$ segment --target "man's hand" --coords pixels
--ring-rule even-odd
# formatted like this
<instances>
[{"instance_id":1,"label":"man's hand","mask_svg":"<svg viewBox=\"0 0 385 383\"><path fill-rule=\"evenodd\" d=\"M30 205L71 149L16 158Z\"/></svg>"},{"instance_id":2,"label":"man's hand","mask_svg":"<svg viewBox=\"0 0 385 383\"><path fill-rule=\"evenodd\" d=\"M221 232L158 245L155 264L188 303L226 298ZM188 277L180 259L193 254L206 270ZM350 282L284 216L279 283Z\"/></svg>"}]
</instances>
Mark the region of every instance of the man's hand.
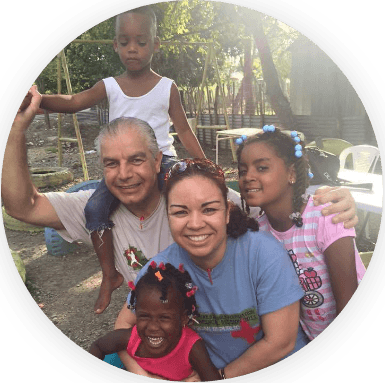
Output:
<instances>
[{"instance_id":1,"label":"man's hand","mask_svg":"<svg viewBox=\"0 0 385 383\"><path fill-rule=\"evenodd\" d=\"M344 227L348 229L356 226L358 222L358 218L356 214L356 209L355 202L350 192L347 188L339 187L331 187L325 186L320 188L315 191L314 201L315 206L320 205L330 202L333 204L327 207L322 210L322 215L329 215L334 213L338 214L332 219L333 223L344 222Z\"/></svg>"},{"instance_id":2,"label":"man's hand","mask_svg":"<svg viewBox=\"0 0 385 383\"><path fill-rule=\"evenodd\" d=\"M38 112L41 100L41 95L37 90L37 86L35 85L31 87L23 101L17 113L12 126L12 131L26 131L29 125L37 113Z\"/></svg>"}]
</instances>

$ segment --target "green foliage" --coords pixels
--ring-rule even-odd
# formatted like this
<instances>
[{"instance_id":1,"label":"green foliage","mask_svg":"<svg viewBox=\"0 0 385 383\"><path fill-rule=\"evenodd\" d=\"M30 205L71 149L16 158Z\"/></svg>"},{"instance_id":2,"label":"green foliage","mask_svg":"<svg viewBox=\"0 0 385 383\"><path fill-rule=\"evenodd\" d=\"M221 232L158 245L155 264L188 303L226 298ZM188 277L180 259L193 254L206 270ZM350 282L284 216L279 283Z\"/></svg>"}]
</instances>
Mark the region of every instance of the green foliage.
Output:
<instances>
[{"instance_id":1,"label":"green foliage","mask_svg":"<svg viewBox=\"0 0 385 383\"><path fill-rule=\"evenodd\" d=\"M207 53L207 45L180 45L175 42L193 43L214 41L217 59L223 81L228 82L232 71L242 71L242 60L244 49L244 40L250 37L245 26L244 16L252 13L246 8L226 3L195 0L182 0L154 4L153 8L158 18L158 34L162 41L175 43L162 45L159 53L155 55L152 66L154 70L164 76L174 79L179 86L184 88L200 86ZM100 79L121 74L125 70L111 44L85 44L71 43L64 50L67 58L73 90L75 93L91 87ZM278 71L283 78L288 77L290 70L290 55L286 49L299 33L274 19L265 15L263 19L264 27ZM77 38L85 40L112 40L114 36L114 25L113 17L95 26ZM45 92L57 93L57 63L55 57L39 76L37 83L44 83ZM261 72L259 60L254 60L254 72L257 77L261 77ZM208 71L208 80L212 83L216 82L212 63ZM63 93L67 92L63 75L62 85Z\"/></svg>"}]
</instances>

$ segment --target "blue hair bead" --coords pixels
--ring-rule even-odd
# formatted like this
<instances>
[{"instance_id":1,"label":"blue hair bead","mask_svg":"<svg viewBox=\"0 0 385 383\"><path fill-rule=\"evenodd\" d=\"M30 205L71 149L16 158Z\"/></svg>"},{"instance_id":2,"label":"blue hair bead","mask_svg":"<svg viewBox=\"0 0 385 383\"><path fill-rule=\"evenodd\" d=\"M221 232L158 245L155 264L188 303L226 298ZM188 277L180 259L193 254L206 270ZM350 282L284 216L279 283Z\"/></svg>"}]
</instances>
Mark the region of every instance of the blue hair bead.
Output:
<instances>
[{"instance_id":1,"label":"blue hair bead","mask_svg":"<svg viewBox=\"0 0 385 383\"><path fill-rule=\"evenodd\" d=\"M262 129L264 133L270 132L274 132L275 130L275 126L273 125L264 125Z\"/></svg>"},{"instance_id":2,"label":"blue hair bead","mask_svg":"<svg viewBox=\"0 0 385 383\"><path fill-rule=\"evenodd\" d=\"M181 161L180 163L179 161L179 167L178 172L180 173L185 171L187 167L187 163L185 161Z\"/></svg>"},{"instance_id":3,"label":"blue hair bead","mask_svg":"<svg viewBox=\"0 0 385 383\"><path fill-rule=\"evenodd\" d=\"M241 145L243 143L243 139L240 137L236 139L235 138L235 142L237 145Z\"/></svg>"},{"instance_id":4,"label":"blue hair bead","mask_svg":"<svg viewBox=\"0 0 385 383\"><path fill-rule=\"evenodd\" d=\"M294 141L298 143L301 141L300 137L297 136L293 138Z\"/></svg>"},{"instance_id":5,"label":"blue hair bead","mask_svg":"<svg viewBox=\"0 0 385 383\"><path fill-rule=\"evenodd\" d=\"M301 158L303 154L302 155L302 151L298 150L295 151L295 155L297 158Z\"/></svg>"},{"instance_id":6,"label":"blue hair bead","mask_svg":"<svg viewBox=\"0 0 385 383\"><path fill-rule=\"evenodd\" d=\"M309 171L308 174L308 176L311 180L314 176L314 174L313 173Z\"/></svg>"},{"instance_id":7,"label":"blue hair bead","mask_svg":"<svg viewBox=\"0 0 385 383\"><path fill-rule=\"evenodd\" d=\"M295 151L302 151L302 146L300 144L296 144L298 145L295 145Z\"/></svg>"},{"instance_id":8,"label":"blue hair bead","mask_svg":"<svg viewBox=\"0 0 385 383\"><path fill-rule=\"evenodd\" d=\"M296 131L295 131L291 131L291 137L293 138L299 135L298 134Z\"/></svg>"},{"instance_id":9,"label":"blue hair bead","mask_svg":"<svg viewBox=\"0 0 385 383\"><path fill-rule=\"evenodd\" d=\"M247 138L247 136L246 135L242 135L241 137L244 142Z\"/></svg>"}]
</instances>

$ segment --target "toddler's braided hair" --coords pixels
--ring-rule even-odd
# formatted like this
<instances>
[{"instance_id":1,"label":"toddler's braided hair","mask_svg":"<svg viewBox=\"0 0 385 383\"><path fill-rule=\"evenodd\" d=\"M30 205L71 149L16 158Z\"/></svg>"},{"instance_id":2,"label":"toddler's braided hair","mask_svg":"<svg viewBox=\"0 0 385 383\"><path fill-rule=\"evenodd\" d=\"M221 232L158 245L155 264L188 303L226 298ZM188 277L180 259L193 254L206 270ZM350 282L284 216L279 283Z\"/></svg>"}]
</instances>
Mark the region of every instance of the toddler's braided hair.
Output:
<instances>
[{"instance_id":1,"label":"toddler's braided hair","mask_svg":"<svg viewBox=\"0 0 385 383\"><path fill-rule=\"evenodd\" d=\"M273 132L269 131L249 137L245 141L241 143L237 149L237 157L238 163L240 163L241 155L244 148L250 144L263 142L269 145L274 150L276 155L282 159L287 167L289 167L294 164L294 168L296 175L296 181L292 188L294 190L292 203L293 213L299 213L304 202L304 196L309 185L309 179L308 175L309 169L309 165L306 153L304 142L301 141L298 143L293 140L290 135L283 132L276 128ZM303 224L302 217L298 214L291 218L297 227L301 227ZM299 143L302 147L303 156L299 158L295 156L295 146ZM242 197L242 206L244 206L244 201ZM246 204L246 210L249 208Z\"/></svg>"},{"instance_id":2,"label":"toddler's braided hair","mask_svg":"<svg viewBox=\"0 0 385 383\"><path fill-rule=\"evenodd\" d=\"M138 295L143 288L151 286L157 289L161 294L160 301L167 301L167 294L170 287L172 288L181 295L186 313L190 317L198 315L197 306L194 294L197 288L193 284L190 274L184 269L182 264L179 266L179 270L169 263L156 265L155 261L152 261L146 272L131 292L130 304L129 308L135 308Z\"/></svg>"}]
</instances>

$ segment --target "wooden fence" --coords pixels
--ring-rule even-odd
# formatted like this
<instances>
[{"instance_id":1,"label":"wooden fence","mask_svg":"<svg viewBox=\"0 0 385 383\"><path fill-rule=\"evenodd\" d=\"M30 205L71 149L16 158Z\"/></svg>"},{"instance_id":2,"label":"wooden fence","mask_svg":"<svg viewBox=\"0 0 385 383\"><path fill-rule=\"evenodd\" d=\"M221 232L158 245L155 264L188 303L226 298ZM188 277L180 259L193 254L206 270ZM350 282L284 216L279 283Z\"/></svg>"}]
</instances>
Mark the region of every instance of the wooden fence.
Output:
<instances>
[{"instance_id":1,"label":"wooden fence","mask_svg":"<svg viewBox=\"0 0 385 383\"><path fill-rule=\"evenodd\" d=\"M377 143L374 132L369 120L364 117L349 117L343 118L341 123L335 118L326 118L318 116L297 115L296 118L298 126L298 130L304 133L307 142L313 141L316 137L333 138L341 138L355 145L365 144L377 146ZM229 114L230 128L235 129L243 127L253 127L260 128L264 125L269 125L271 124L279 126L279 121L276 115L233 115ZM200 129L198 133L198 138L202 143L215 146L215 129ZM199 117L198 125L208 126L213 125L213 115L204 114ZM225 140L219 143L221 148L229 148L229 142ZM224 124L224 115L218 115L218 125Z\"/></svg>"}]
</instances>

